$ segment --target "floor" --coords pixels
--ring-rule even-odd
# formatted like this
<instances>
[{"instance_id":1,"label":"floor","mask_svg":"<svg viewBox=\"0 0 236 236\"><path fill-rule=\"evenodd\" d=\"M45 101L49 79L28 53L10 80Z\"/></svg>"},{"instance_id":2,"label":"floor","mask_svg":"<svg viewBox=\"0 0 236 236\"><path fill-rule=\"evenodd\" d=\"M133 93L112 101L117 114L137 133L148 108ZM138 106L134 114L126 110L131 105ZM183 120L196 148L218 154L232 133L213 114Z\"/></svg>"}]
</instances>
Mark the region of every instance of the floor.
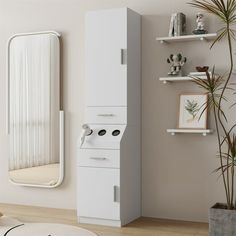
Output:
<instances>
[{"instance_id":1,"label":"floor","mask_svg":"<svg viewBox=\"0 0 236 236\"><path fill-rule=\"evenodd\" d=\"M23 222L39 222L62 223L69 224L79 226L87 229L92 231L96 233L100 236L202 236L208 235L208 225L204 223L197 223L178 221L166 220L162 220L150 218L145 218L143 217L133 222L127 226L122 228L117 228L100 226L90 225L81 225L76 222L76 211L72 210L51 209L38 207L22 206L16 205L0 204L0 209L4 214L18 219Z\"/></svg>"}]
</instances>

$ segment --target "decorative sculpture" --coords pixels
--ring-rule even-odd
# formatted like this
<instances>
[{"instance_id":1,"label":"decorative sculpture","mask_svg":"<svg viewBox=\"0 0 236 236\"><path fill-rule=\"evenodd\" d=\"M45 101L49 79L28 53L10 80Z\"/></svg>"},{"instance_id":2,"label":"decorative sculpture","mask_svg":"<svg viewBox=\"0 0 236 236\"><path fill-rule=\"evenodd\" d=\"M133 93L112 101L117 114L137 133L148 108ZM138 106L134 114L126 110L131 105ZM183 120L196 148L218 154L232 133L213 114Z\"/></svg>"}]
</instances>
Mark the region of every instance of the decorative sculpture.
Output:
<instances>
[{"instance_id":1,"label":"decorative sculpture","mask_svg":"<svg viewBox=\"0 0 236 236\"><path fill-rule=\"evenodd\" d=\"M193 32L193 34L205 34L208 32L203 28L205 27L204 16L202 13L197 13L196 18L197 27Z\"/></svg>"},{"instance_id":2,"label":"decorative sculpture","mask_svg":"<svg viewBox=\"0 0 236 236\"><path fill-rule=\"evenodd\" d=\"M178 54L171 54L169 58L167 59L167 63L169 63L171 67L170 68L170 73L169 71L168 75L175 76L182 76L182 68L185 63L186 63L187 59L185 56L184 59L180 53Z\"/></svg>"}]
</instances>

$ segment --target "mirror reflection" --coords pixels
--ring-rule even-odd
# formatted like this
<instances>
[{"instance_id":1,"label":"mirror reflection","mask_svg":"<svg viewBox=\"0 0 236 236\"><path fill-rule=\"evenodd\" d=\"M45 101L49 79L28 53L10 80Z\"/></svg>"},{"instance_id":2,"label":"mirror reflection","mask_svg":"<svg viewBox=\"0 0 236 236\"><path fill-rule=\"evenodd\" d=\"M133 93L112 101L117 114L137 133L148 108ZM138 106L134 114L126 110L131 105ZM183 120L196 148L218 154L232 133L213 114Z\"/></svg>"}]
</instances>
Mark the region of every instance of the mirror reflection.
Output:
<instances>
[{"instance_id":1,"label":"mirror reflection","mask_svg":"<svg viewBox=\"0 0 236 236\"><path fill-rule=\"evenodd\" d=\"M63 113L60 109L60 78L59 74L60 68L60 57L59 59L60 46L59 35L55 32L43 32L41 33L23 34L15 35L9 40L8 49L8 114L7 125L10 143L9 166L9 178L13 183L27 186L56 187L62 182L63 176Z\"/></svg>"}]
</instances>

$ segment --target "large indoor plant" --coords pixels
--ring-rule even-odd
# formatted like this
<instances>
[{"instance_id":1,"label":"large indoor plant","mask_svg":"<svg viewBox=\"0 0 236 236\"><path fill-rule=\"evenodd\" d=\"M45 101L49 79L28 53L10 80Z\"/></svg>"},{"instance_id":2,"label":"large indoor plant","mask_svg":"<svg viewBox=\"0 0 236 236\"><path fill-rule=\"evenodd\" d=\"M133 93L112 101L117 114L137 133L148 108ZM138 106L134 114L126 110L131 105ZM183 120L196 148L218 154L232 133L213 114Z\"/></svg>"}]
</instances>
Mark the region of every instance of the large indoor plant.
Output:
<instances>
[{"instance_id":1,"label":"large indoor plant","mask_svg":"<svg viewBox=\"0 0 236 236\"><path fill-rule=\"evenodd\" d=\"M228 92L235 94L231 80L232 76L234 62L233 61L233 53L232 44L235 38L235 31L232 29L236 22L236 16L235 12L236 8L236 0L193 0L190 4L193 6L212 14L219 18L222 24L222 28L219 30L217 38L212 45L213 46L219 41L223 39L227 39L227 49L229 57L229 68L227 73L223 76L214 74L214 68L212 74L207 72L207 80L202 80L199 78L194 78L194 82L203 89L205 90L208 95L208 103L204 105L205 109L209 107L212 113L213 113L217 136L219 162L220 164L216 171L220 172L223 182L226 199L225 205L218 203L210 209L209 218L209 235L226 236L236 235L236 216L235 179L236 169L235 171L236 161L236 127L235 116L233 121L233 125L229 125L228 119L229 117L229 109L233 107L235 104Z\"/></svg>"}]
</instances>

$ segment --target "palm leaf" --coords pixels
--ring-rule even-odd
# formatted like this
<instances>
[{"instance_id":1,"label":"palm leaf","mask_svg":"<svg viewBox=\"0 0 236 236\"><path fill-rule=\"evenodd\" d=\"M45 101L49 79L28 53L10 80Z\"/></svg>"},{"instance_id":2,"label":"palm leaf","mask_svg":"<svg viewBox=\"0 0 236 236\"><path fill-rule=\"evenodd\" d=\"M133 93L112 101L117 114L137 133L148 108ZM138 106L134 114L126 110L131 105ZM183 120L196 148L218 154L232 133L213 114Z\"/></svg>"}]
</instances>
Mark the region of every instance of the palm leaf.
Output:
<instances>
[{"instance_id":1,"label":"palm leaf","mask_svg":"<svg viewBox=\"0 0 236 236\"><path fill-rule=\"evenodd\" d=\"M221 31L218 31L218 35L216 39L214 40L210 47L211 50L215 44L220 41L225 37L226 37L227 33L227 30L224 28L220 34L219 32Z\"/></svg>"},{"instance_id":2,"label":"palm leaf","mask_svg":"<svg viewBox=\"0 0 236 236\"><path fill-rule=\"evenodd\" d=\"M227 121L227 118L223 110L219 105L219 100L222 99L225 101L227 101L226 97L223 95L217 93L217 91L222 90L222 87L221 87L224 82L224 78L223 76L215 75L215 69L213 66L212 75L209 74L209 72L206 72L206 76L207 78L206 80L200 79L202 78L192 76L191 78L193 79L192 81L205 91L208 96L208 102L203 104L201 108L204 106L204 107L199 117L200 120L202 116L207 109L208 108L212 109L211 108L215 107L220 110L220 114L224 117L225 121Z\"/></svg>"}]
</instances>

